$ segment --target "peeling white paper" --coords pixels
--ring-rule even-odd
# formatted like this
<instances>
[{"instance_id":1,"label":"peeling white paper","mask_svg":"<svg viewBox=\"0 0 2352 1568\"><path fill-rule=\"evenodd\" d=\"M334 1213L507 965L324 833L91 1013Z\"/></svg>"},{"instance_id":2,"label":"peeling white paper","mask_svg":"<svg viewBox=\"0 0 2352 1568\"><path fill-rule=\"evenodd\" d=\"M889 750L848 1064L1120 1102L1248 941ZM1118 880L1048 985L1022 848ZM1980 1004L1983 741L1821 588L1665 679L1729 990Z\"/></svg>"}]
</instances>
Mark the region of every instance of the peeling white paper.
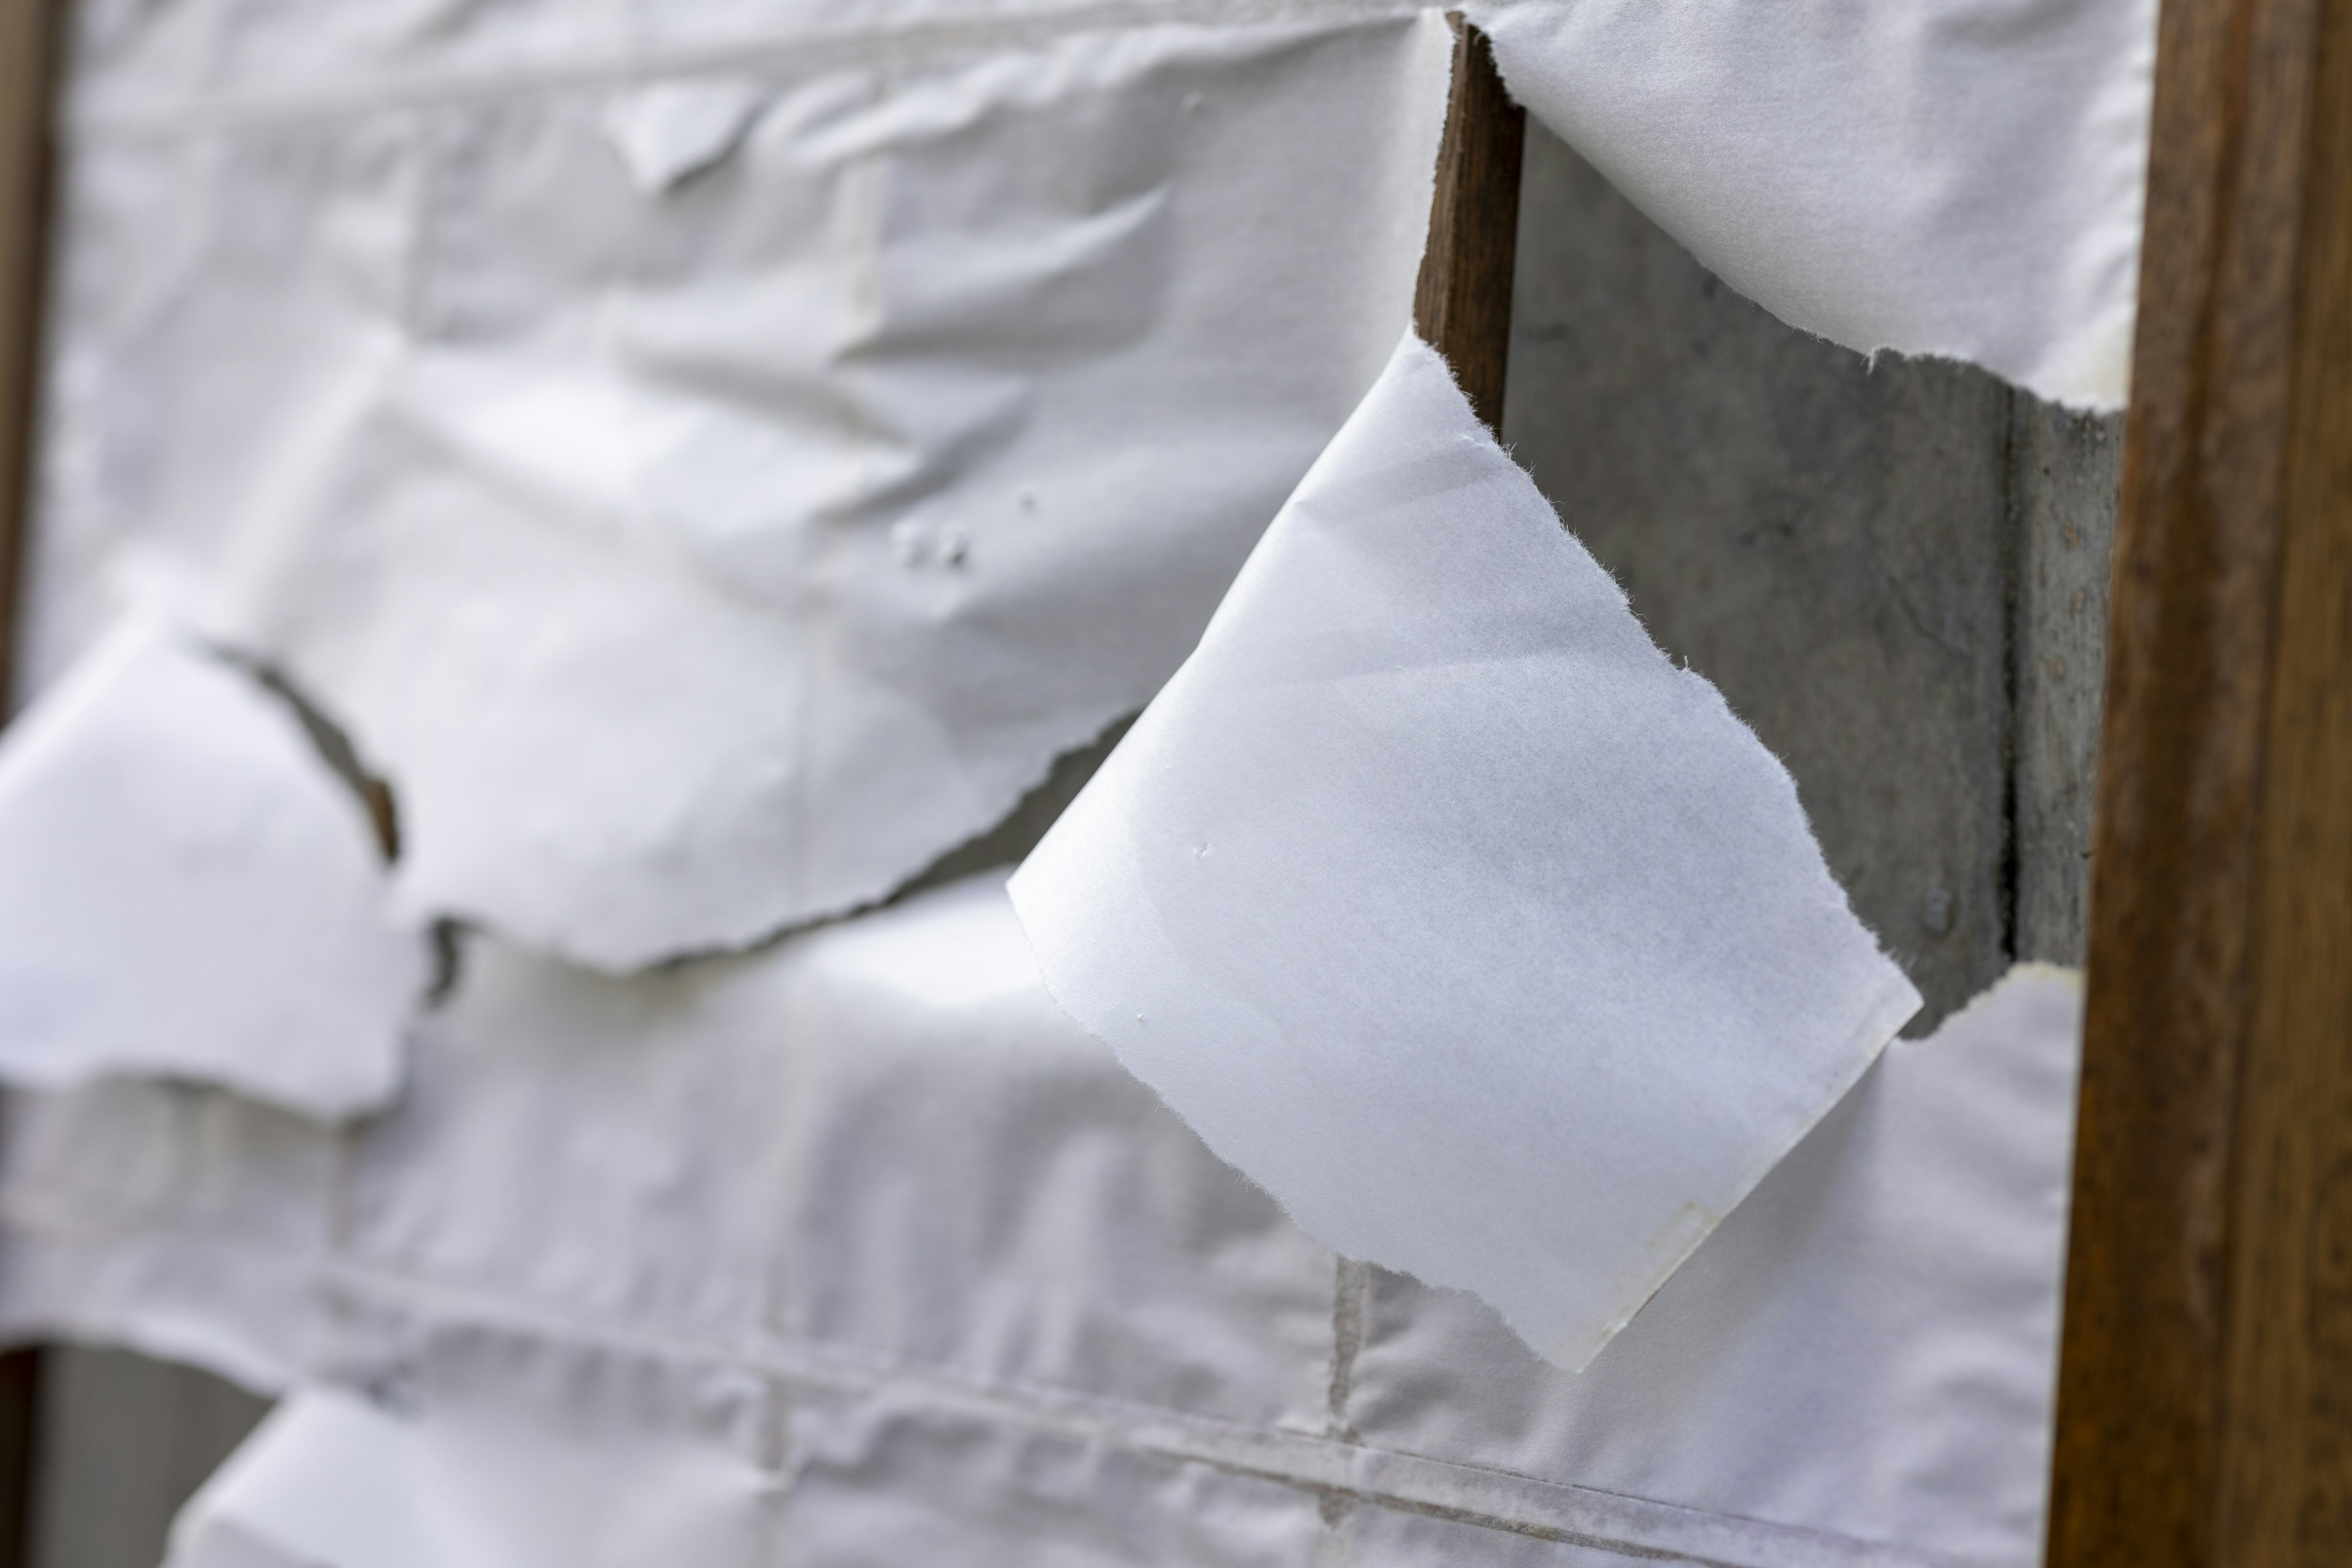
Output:
<instances>
[{"instance_id":1,"label":"peeling white paper","mask_svg":"<svg viewBox=\"0 0 2352 1568\"><path fill-rule=\"evenodd\" d=\"M266 1426L180 1533L186 1552L248 1546L316 1568L576 1564L625 1540L634 1563L826 1562L879 1542L908 1560L1253 1561L1245 1542L1313 1542L1321 1488L1346 1487L1359 1506L1339 1531L1363 1561L1387 1562L1402 1517L1496 1520L1515 1533L1463 1523L1450 1562L1562 1535L1632 1558L2033 1568L2044 1488L2081 991L2074 976L2029 966L1922 1041L1897 1041L1580 1376L1543 1365L1475 1297L1333 1264L1050 1000L998 879L991 875L745 956L614 980L479 942L398 1106L341 1133L208 1093L121 1080L60 1097L15 1097L0 1157L0 1327L121 1340L277 1388L329 1378L372 1394L325 1418ZM415 1531L448 1556L380 1555ZM1263 1497L1225 1489L1233 1476L1268 1478Z\"/></svg>"},{"instance_id":2,"label":"peeling white paper","mask_svg":"<svg viewBox=\"0 0 2352 1568\"><path fill-rule=\"evenodd\" d=\"M878 899L1002 816L1066 752L1140 707L1185 655L1258 531L1372 380L1410 311L1449 75L1449 34L1435 16L1358 25L1049 26L970 47L841 38L812 66L769 60L753 78L767 102L721 156L730 122L638 86L515 93L235 128L196 146L131 136L86 147L75 198L98 209L73 259L60 444L75 450L43 521L54 549L127 597L177 605L213 637L289 669L394 786L403 807L402 909L464 917L538 949L611 970L726 947Z\"/></svg>"},{"instance_id":3,"label":"peeling white paper","mask_svg":"<svg viewBox=\"0 0 2352 1568\"><path fill-rule=\"evenodd\" d=\"M1010 884L1054 996L1316 1237L1342 1253L1485 1295L1543 1355L1584 1364L1864 1068L1920 999L1851 912L1822 862L1788 775L1701 677L1675 668L1641 630L1622 595L1475 418L1437 354L1408 335L1373 390L1279 514L1190 658Z\"/></svg>"},{"instance_id":4,"label":"peeling white paper","mask_svg":"<svg viewBox=\"0 0 2352 1568\"><path fill-rule=\"evenodd\" d=\"M1487 33L1512 93L1727 283L1790 323L1865 353L1884 349L1974 361L2045 397L2080 407L2118 408L2127 397L2154 58L2155 0L1930 0L1926 4L1857 5L1834 0L1732 5L1715 0L1526 0L1467 7Z\"/></svg>"},{"instance_id":5,"label":"peeling white paper","mask_svg":"<svg viewBox=\"0 0 2352 1568\"><path fill-rule=\"evenodd\" d=\"M109 1074L150 1073L207 1080L312 1115L341 1118L382 1103L396 1087L405 1024L429 977L422 934L387 914L387 873L363 806L319 754L289 706L247 676L142 623L121 626L12 726L0 744L0 1076L16 1084L55 1089Z\"/></svg>"},{"instance_id":6,"label":"peeling white paper","mask_svg":"<svg viewBox=\"0 0 2352 1568\"><path fill-rule=\"evenodd\" d=\"M1925 1039L1899 1040L1580 1377L1539 1364L1482 1303L1391 1278L1372 1281L1350 1410L1366 1445L1911 1550L1929 1563L2037 1568L2042 1549L2083 1001L2079 973L2031 963L2019 966ZM1780 1561L1854 1561L1813 1551Z\"/></svg>"}]
</instances>

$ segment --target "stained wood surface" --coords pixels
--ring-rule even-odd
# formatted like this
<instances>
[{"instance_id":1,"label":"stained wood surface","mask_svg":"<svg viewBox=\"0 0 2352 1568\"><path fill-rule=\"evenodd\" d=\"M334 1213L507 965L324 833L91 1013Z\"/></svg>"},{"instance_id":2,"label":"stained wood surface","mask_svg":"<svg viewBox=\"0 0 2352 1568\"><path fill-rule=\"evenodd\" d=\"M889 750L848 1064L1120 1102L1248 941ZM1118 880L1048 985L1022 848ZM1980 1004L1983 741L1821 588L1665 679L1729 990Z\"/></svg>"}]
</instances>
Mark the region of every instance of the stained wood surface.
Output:
<instances>
[{"instance_id":1,"label":"stained wood surface","mask_svg":"<svg viewBox=\"0 0 2352 1568\"><path fill-rule=\"evenodd\" d=\"M55 0L0 0L0 697L8 691L13 672L20 563L31 479L40 315L52 154L49 133Z\"/></svg>"},{"instance_id":2,"label":"stained wood surface","mask_svg":"<svg viewBox=\"0 0 2352 1568\"><path fill-rule=\"evenodd\" d=\"M2352 1562L2352 0L2167 0L2163 7L2141 307L2116 551L2090 933L2085 1051L2059 1393L2049 1568L2340 1568Z\"/></svg>"},{"instance_id":3,"label":"stained wood surface","mask_svg":"<svg viewBox=\"0 0 2352 1568\"><path fill-rule=\"evenodd\" d=\"M1456 40L1452 86L1438 165L1429 236L1416 288L1415 325L1422 337L1445 357L1480 420L1499 435L1508 355L1526 114L1506 92L1486 36L1453 15Z\"/></svg>"},{"instance_id":4,"label":"stained wood surface","mask_svg":"<svg viewBox=\"0 0 2352 1568\"><path fill-rule=\"evenodd\" d=\"M52 155L49 125L54 51L52 0L0 0L0 712L4 710L14 671L23 541L29 507L40 316ZM40 1354L27 1348L0 1354L0 1568L18 1568L27 1554Z\"/></svg>"}]
</instances>

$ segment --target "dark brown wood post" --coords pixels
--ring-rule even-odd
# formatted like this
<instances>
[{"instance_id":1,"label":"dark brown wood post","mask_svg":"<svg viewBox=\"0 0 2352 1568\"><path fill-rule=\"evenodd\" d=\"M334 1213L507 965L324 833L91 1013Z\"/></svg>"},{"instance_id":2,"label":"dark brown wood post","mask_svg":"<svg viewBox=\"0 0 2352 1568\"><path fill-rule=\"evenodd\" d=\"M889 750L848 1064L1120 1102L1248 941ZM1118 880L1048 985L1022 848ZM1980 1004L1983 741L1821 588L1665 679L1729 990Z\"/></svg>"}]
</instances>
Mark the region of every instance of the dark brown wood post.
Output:
<instances>
[{"instance_id":1,"label":"dark brown wood post","mask_svg":"<svg viewBox=\"0 0 2352 1568\"><path fill-rule=\"evenodd\" d=\"M40 327L53 156L51 118L58 7L51 0L0 0L0 705L5 703L13 676L20 575L36 437ZM17 1568L27 1557L40 1361L38 1352L27 1348L0 1355L0 1568Z\"/></svg>"},{"instance_id":2,"label":"dark brown wood post","mask_svg":"<svg viewBox=\"0 0 2352 1568\"><path fill-rule=\"evenodd\" d=\"M1499 435L1507 364L1525 115L1505 90L1486 37L1456 15L1450 17L1456 34L1453 81L1439 160L1427 246L1416 286L1415 328L1448 362L1479 418Z\"/></svg>"},{"instance_id":3,"label":"dark brown wood post","mask_svg":"<svg viewBox=\"0 0 2352 1568\"><path fill-rule=\"evenodd\" d=\"M47 251L47 222L53 155L51 129L55 0L0 0L0 695L11 690L20 573L35 450L41 310Z\"/></svg>"},{"instance_id":4,"label":"dark brown wood post","mask_svg":"<svg viewBox=\"0 0 2352 1568\"><path fill-rule=\"evenodd\" d=\"M2085 1050L2058 1406L2049 1568L2340 1568L2352 1563L2352 0L2164 0L2140 311L2116 548L2089 945Z\"/></svg>"}]
</instances>

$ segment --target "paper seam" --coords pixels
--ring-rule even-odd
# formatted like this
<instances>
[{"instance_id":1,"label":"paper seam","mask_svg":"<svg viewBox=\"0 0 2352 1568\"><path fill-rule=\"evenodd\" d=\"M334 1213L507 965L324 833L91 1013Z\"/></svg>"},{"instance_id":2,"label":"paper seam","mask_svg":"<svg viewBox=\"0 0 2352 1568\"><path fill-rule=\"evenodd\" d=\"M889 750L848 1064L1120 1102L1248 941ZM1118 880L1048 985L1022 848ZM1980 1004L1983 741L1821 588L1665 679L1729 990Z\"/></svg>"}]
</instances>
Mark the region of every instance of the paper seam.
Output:
<instances>
[{"instance_id":1,"label":"paper seam","mask_svg":"<svg viewBox=\"0 0 2352 1568\"><path fill-rule=\"evenodd\" d=\"M286 1268L312 1269L320 1326L362 1304L428 1314L433 1328L472 1327L511 1332L545 1345L607 1349L639 1356L755 1372L795 1387L856 1396L893 1395L930 1412L971 1414L1021 1427L1069 1431L1123 1453L1170 1458L1256 1476L1318 1495L1338 1493L1379 1506L1459 1520L1490 1529L1719 1568L1945 1568L1947 1560L1916 1551L1811 1529L1721 1514L1287 1428L1258 1426L1054 1384L981 1379L854 1345L772 1331L733 1340L657 1334L570 1316L556 1306L492 1290L475 1291L235 1238L125 1226L116 1236L163 1235ZM46 1315L29 1312L0 1328L0 1334L20 1337L48 1326ZM37 1245L98 1246L109 1236L19 1236ZM22 1224L28 1206L20 1194L0 1194L0 1216Z\"/></svg>"}]
</instances>

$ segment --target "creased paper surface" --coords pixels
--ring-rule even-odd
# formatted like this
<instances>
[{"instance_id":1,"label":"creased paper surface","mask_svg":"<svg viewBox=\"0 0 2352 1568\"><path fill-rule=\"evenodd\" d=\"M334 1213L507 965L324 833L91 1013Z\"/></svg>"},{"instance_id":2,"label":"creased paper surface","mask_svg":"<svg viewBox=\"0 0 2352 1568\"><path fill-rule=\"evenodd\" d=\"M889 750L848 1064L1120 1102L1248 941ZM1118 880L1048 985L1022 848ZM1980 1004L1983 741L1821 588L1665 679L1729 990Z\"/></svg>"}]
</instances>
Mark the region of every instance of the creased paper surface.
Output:
<instances>
[{"instance_id":1,"label":"creased paper surface","mask_svg":"<svg viewBox=\"0 0 2352 1568\"><path fill-rule=\"evenodd\" d=\"M1899 1040L1580 1377L1541 1365L1473 1298L1380 1275L1371 1281L1352 1410L1367 1443L1717 1512L1906 1546L1979 1568L2036 1568L2042 1558L2083 998L2079 973L2022 964L1924 1040Z\"/></svg>"},{"instance_id":2,"label":"creased paper surface","mask_svg":"<svg viewBox=\"0 0 2352 1568\"><path fill-rule=\"evenodd\" d=\"M42 524L62 617L108 598L169 602L218 639L286 667L392 783L404 812L403 908L475 920L526 944L608 969L730 946L877 899L996 820L1067 751L1141 706L1183 657L1264 523L1370 384L1409 312L1448 76L1447 32L1433 16L1356 26L1058 26L985 47L849 38L811 66L752 60L740 79L535 86L491 96L457 78L430 110L351 108L185 135L89 132L79 161L55 448L65 453ZM40 631L44 647L72 641L69 618Z\"/></svg>"},{"instance_id":3,"label":"creased paper surface","mask_svg":"<svg viewBox=\"0 0 2352 1568\"><path fill-rule=\"evenodd\" d=\"M0 1330L13 1342L72 1339L123 1345L150 1355L189 1363L260 1393L278 1393L310 1369L337 1316L320 1286L333 1249L342 1140L355 1123L326 1124L201 1085L112 1077L66 1092L11 1091L0 1104Z\"/></svg>"},{"instance_id":4,"label":"creased paper surface","mask_svg":"<svg viewBox=\"0 0 2352 1568\"><path fill-rule=\"evenodd\" d=\"M2039 395L2076 407L2118 408L2127 397L2154 55L2155 0L1944 0L1875 5L1822 0L1766 4L1714 0L1526 0L1470 5L1514 94L1728 284L1791 324L1865 353L1884 348L1977 362Z\"/></svg>"},{"instance_id":5,"label":"creased paper surface","mask_svg":"<svg viewBox=\"0 0 2352 1568\"><path fill-rule=\"evenodd\" d=\"M168 1563L184 1568L457 1568L436 1543L411 1460L408 1426L351 1393L331 1387L304 1386L290 1393L189 1500L173 1523Z\"/></svg>"},{"instance_id":6,"label":"creased paper surface","mask_svg":"<svg viewBox=\"0 0 2352 1568\"><path fill-rule=\"evenodd\" d=\"M404 1026L429 977L421 933L388 915L388 877L362 804L322 760L289 706L249 677L141 622L123 625L11 727L0 747L0 1079L53 1089L107 1074L142 1073L208 1079L312 1115L341 1117L383 1102L396 1085Z\"/></svg>"},{"instance_id":7,"label":"creased paper surface","mask_svg":"<svg viewBox=\"0 0 2352 1568\"><path fill-rule=\"evenodd\" d=\"M1919 1002L1830 879L1786 773L1700 677L1675 668L1644 635L1620 592L1475 419L1436 353L1408 335L1373 390L1276 518L1195 651L1010 884L1055 996L1314 1236L1340 1252L1484 1294L1547 1357L1580 1367L1853 1081Z\"/></svg>"},{"instance_id":8,"label":"creased paper surface","mask_svg":"<svg viewBox=\"0 0 2352 1568\"><path fill-rule=\"evenodd\" d=\"M1049 999L998 878L982 877L747 956L613 980L478 941L415 1060L414 1090L385 1116L333 1129L194 1089L115 1080L62 1095L15 1096L0 1152L0 1329L129 1342L274 1388L327 1380L430 1432L428 1500L465 1541L496 1541L501 1565L590 1561L598 1530L626 1528L637 1561L724 1562L753 1532L772 1560L828 1562L877 1541L919 1558L960 1542L975 1562L1297 1561L1300 1544L1335 1537L1366 1563L1481 1560L1581 1540L1624 1556L1781 1568L2033 1568L2047 1442L2079 989L2070 977L2028 970L1923 1042L1897 1042L1580 1377L1544 1366L1473 1296L1335 1261L1189 1131ZM277 1445L301 1497L404 1474L369 1460L329 1480ZM247 1512L246 1539L295 1539ZM1447 1519L1450 1560L1423 1538Z\"/></svg>"}]
</instances>

